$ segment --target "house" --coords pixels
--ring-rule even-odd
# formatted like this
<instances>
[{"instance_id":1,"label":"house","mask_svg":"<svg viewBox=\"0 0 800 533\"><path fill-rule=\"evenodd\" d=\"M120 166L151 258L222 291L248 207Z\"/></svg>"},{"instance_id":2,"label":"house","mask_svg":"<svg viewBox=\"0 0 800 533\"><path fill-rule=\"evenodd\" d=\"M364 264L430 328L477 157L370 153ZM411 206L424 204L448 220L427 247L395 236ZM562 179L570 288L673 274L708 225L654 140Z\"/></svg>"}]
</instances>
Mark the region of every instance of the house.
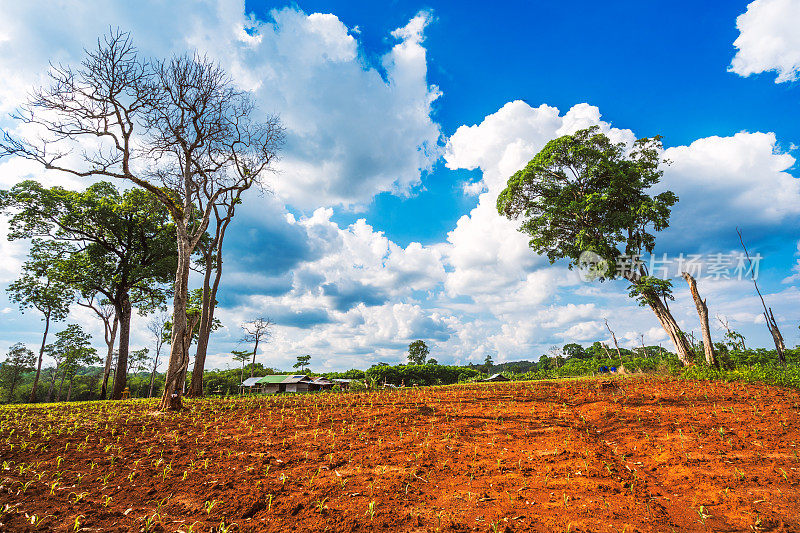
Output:
<instances>
[{"instance_id":1,"label":"house","mask_svg":"<svg viewBox=\"0 0 800 533\"><path fill-rule=\"evenodd\" d=\"M505 382L510 381L510 379L498 373L491 376L487 378L482 380L484 382Z\"/></svg>"},{"instance_id":2,"label":"house","mask_svg":"<svg viewBox=\"0 0 800 533\"><path fill-rule=\"evenodd\" d=\"M357 382L360 380L350 379L337 378L332 380L334 383L339 385L340 389L344 391L349 389L353 383Z\"/></svg>"},{"instance_id":3,"label":"house","mask_svg":"<svg viewBox=\"0 0 800 533\"><path fill-rule=\"evenodd\" d=\"M313 379L312 386L312 390L329 390L333 388L334 382L324 377L318 377Z\"/></svg>"},{"instance_id":4,"label":"house","mask_svg":"<svg viewBox=\"0 0 800 533\"><path fill-rule=\"evenodd\" d=\"M251 377L242 382L239 387L241 394L245 392L258 392L260 388L259 381L262 378L256 377Z\"/></svg>"},{"instance_id":5,"label":"house","mask_svg":"<svg viewBox=\"0 0 800 533\"><path fill-rule=\"evenodd\" d=\"M260 392L266 394L275 394L279 392L283 392L285 389L281 385L287 376L285 375L269 375L259 378L258 382L260 385Z\"/></svg>"},{"instance_id":6,"label":"house","mask_svg":"<svg viewBox=\"0 0 800 533\"><path fill-rule=\"evenodd\" d=\"M293 375L283 376L286 378L279 384L283 387L282 391L287 392L307 392L311 390L314 379L304 374L300 374L298 375Z\"/></svg>"}]
</instances>

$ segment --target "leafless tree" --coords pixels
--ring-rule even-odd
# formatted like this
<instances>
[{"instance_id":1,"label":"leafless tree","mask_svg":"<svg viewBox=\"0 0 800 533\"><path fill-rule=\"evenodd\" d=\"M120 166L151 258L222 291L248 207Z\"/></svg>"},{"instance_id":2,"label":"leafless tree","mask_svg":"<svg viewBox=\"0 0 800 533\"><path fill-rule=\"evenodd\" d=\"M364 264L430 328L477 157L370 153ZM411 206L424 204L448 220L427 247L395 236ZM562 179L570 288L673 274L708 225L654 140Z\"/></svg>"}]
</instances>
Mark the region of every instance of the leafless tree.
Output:
<instances>
[{"instance_id":1,"label":"leafless tree","mask_svg":"<svg viewBox=\"0 0 800 533\"><path fill-rule=\"evenodd\" d=\"M160 354L165 340L166 324L168 317L165 313L158 313L149 320L147 324L147 329L152 335L155 351L149 385L148 398L152 397L155 379L155 375L158 367Z\"/></svg>"},{"instance_id":2,"label":"leafless tree","mask_svg":"<svg viewBox=\"0 0 800 533\"><path fill-rule=\"evenodd\" d=\"M253 377L258 346L261 341L270 338L272 328L274 324L269 318L259 317L251 322L241 325L245 333L243 338L243 342L254 343L252 358L251 372L250 377Z\"/></svg>"},{"instance_id":3,"label":"leafless tree","mask_svg":"<svg viewBox=\"0 0 800 533\"><path fill-rule=\"evenodd\" d=\"M604 318L604 320L606 327L611 335L619 358L621 359L622 355L619 347L617 339L614 332L611 329L609 325L608 320Z\"/></svg>"},{"instance_id":4,"label":"leafless tree","mask_svg":"<svg viewBox=\"0 0 800 533\"><path fill-rule=\"evenodd\" d=\"M754 272L752 268L752 261L743 239L741 231L737 228L736 230L748 261L751 267L750 271L752 280L757 293L761 301L763 309L763 314L768 328L772 336L780 362L786 363L785 352L785 344L772 311L771 307L767 307L763 297L758 287Z\"/></svg>"},{"instance_id":5,"label":"leafless tree","mask_svg":"<svg viewBox=\"0 0 800 533\"><path fill-rule=\"evenodd\" d=\"M127 180L147 190L166 207L176 225L177 267L174 287L172 340L161 409L182 407L180 380L188 367L187 324L188 279L191 256L207 228L215 205L227 195L259 185L264 175L270 170L285 136L277 116L266 116L260 123L252 120L256 109L248 95L236 89L224 70L205 57L181 56L166 60L141 60L128 34L114 30L98 42L96 49L87 50L80 67L51 66L51 87L34 91L28 102L14 115L22 124L40 129L36 138L17 138L4 131L0 145L0 157L13 155L37 161L47 168L82 177L107 177Z\"/></svg>"}]
</instances>

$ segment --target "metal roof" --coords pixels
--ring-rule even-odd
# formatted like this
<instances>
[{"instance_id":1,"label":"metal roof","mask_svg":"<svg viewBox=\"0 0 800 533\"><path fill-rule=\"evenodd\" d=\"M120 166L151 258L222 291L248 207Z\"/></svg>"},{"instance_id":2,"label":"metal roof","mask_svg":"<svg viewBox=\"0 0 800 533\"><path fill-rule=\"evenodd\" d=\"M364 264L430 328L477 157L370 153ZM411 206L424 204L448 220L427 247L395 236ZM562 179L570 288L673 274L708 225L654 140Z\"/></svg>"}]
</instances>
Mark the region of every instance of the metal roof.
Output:
<instances>
[{"instance_id":1,"label":"metal roof","mask_svg":"<svg viewBox=\"0 0 800 533\"><path fill-rule=\"evenodd\" d=\"M282 383L286 377L285 375L268 375L257 379L259 384L275 384Z\"/></svg>"},{"instance_id":2,"label":"metal roof","mask_svg":"<svg viewBox=\"0 0 800 533\"><path fill-rule=\"evenodd\" d=\"M285 376L285 379L281 382L287 384L305 382L309 382L307 383L313 382L313 379L308 376L303 374L297 375L291 375Z\"/></svg>"},{"instance_id":3,"label":"metal roof","mask_svg":"<svg viewBox=\"0 0 800 533\"><path fill-rule=\"evenodd\" d=\"M242 381L242 386L247 387L251 387L257 384L261 378L257 377L247 378L243 383Z\"/></svg>"}]
</instances>

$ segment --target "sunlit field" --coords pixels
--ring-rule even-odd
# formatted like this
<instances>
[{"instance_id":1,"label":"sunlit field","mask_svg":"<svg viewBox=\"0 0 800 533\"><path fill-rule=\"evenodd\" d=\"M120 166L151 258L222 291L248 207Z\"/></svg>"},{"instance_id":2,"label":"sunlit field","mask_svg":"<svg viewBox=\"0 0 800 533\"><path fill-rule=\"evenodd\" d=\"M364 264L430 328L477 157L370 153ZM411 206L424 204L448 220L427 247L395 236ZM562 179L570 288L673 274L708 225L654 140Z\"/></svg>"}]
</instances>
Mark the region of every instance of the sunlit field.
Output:
<instances>
[{"instance_id":1,"label":"sunlit field","mask_svg":"<svg viewBox=\"0 0 800 533\"><path fill-rule=\"evenodd\" d=\"M798 453L800 391L749 384L621 377L613 380L579 380L466 385L361 393L338 393L189 401L179 413L154 411L156 400L3 407L0 411L0 454L2 461L2 530L8 531L574 531L798 531Z\"/></svg>"}]
</instances>

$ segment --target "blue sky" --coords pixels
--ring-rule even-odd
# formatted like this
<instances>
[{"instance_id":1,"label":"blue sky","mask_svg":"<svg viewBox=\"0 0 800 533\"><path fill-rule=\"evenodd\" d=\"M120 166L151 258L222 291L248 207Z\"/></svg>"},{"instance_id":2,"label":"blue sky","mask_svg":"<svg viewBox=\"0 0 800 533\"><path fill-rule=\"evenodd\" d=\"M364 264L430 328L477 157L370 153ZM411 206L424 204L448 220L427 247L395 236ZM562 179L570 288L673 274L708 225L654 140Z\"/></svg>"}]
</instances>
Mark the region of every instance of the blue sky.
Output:
<instances>
[{"instance_id":1,"label":"blue sky","mask_svg":"<svg viewBox=\"0 0 800 533\"><path fill-rule=\"evenodd\" d=\"M790 346L800 342L799 242L800 192L795 144L800 144L800 38L796 34L800 5L797 0L759 0L755 2L673 3L667 6L644 2L505 3L486 7L485 3L222 2L125 4L86 1L76 6L6 5L0 29L0 129L18 128L6 116L53 61L74 62L109 25L129 30L144 54L161 56L198 50L219 61L266 112L279 112L287 128L288 141L269 195L248 197L229 234L219 316L224 326L212 337L210 364L219 368L230 364L229 350L240 348L241 323L260 315L271 316L279 325L259 356L262 362L287 369L298 354L310 353L315 370L365 367L377 361L402 361L409 341L425 338L439 362L481 361L488 352L497 360L535 359L554 345L608 339L602 319L607 317L625 345L668 343L652 314L627 300L624 283L585 284L561 264L551 265L531 252L513 223L499 218L492 206L507 177L527 162L550 138L596 124L620 142L660 134L670 161L662 185L681 196L669 230L659 236L657 252L671 255L725 253L737 250L736 226L741 227L753 251L764 255L760 280ZM699 279L713 315L723 315L755 345L770 345L752 286L744 280ZM3 294L0 298L0 352L18 340L36 345L40 323L18 312ZM87 184L16 160L0 161L0 187L28 178L79 188ZM1 241L0 286L16 278L27 244ZM678 278L674 311L684 329L698 331L696 316L684 283ZM102 339L97 321L77 307L69 317ZM150 346L142 318L136 317L133 338L135 346ZM184 21L178 28L164 26L168 20Z\"/></svg>"}]
</instances>

